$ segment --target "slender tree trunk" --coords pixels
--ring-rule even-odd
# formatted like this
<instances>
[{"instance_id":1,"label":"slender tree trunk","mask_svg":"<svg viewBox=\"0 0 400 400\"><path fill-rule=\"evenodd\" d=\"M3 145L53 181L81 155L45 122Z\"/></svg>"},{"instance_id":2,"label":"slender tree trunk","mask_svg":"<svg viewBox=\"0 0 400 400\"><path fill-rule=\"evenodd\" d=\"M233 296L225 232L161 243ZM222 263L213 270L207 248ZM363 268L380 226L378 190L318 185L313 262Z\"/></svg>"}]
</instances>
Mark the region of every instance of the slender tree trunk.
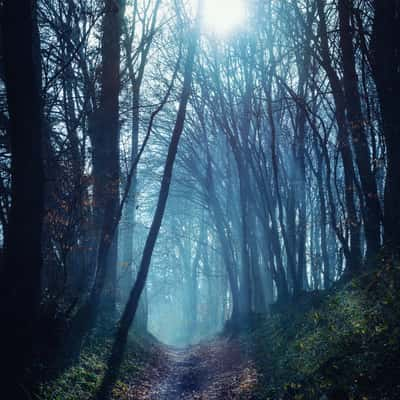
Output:
<instances>
[{"instance_id":1,"label":"slender tree trunk","mask_svg":"<svg viewBox=\"0 0 400 400\"><path fill-rule=\"evenodd\" d=\"M265 313L267 306L266 296L264 287L265 277L264 271L260 265L261 259L257 242L256 230L257 230L256 216L253 209L249 209L249 246L250 250L251 270L251 275L252 279L251 283L252 289L252 308L255 312L260 313Z\"/></svg>"},{"instance_id":2,"label":"slender tree trunk","mask_svg":"<svg viewBox=\"0 0 400 400\"><path fill-rule=\"evenodd\" d=\"M187 106L191 91L193 71L199 33L198 31L199 27L197 21L196 28L191 33L185 66L183 87L178 110L174 129L169 147L162 180L159 196L155 213L145 245L135 285L132 289L126 306L119 322L111 355L108 363L108 367L100 388L96 396L96 400L106 400L116 380L121 365L126 344L129 330L136 313L141 295L145 286L150 266L151 259L163 218L168 198L174 164L180 139L184 128Z\"/></svg>"},{"instance_id":3,"label":"slender tree trunk","mask_svg":"<svg viewBox=\"0 0 400 400\"><path fill-rule=\"evenodd\" d=\"M376 181L372 172L369 145L364 127L364 120L359 92L353 44L353 36L350 24L353 0L339 0L338 6L340 27L340 42L342 53L342 59L344 75L344 90L346 101L347 115L352 135L352 141L366 207L366 214L364 227L367 245L367 252L366 256L367 262L373 262L380 247L380 232L381 212Z\"/></svg>"},{"instance_id":4,"label":"slender tree trunk","mask_svg":"<svg viewBox=\"0 0 400 400\"><path fill-rule=\"evenodd\" d=\"M208 203L214 217L218 236L221 244L221 248L230 286L232 299L232 308L231 319L235 324L238 322L240 313L239 308L239 299L240 295L239 290L236 273L234 267L229 244L229 239L226 235L226 223L225 223L222 209L216 195L213 181L208 178L207 189ZM207 167L210 171L211 166Z\"/></svg>"},{"instance_id":5,"label":"slender tree trunk","mask_svg":"<svg viewBox=\"0 0 400 400\"><path fill-rule=\"evenodd\" d=\"M154 37L159 8L161 4L161 0L157 0L152 11L150 26L152 26L146 37L142 31L141 43L138 47L140 50L140 61L137 72L135 69L135 55L131 45L134 43L135 29L129 33L126 29L124 33L125 38L124 45L127 57L126 61L129 79L132 86L132 113L131 136L131 163L135 160L138 154L139 146L140 108L141 89L148 60L148 56L153 42L152 38ZM133 248L137 203L137 168L133 174L131 187L129 192L124 211L125 229L122 230L124 243L122 257L122 262L126 267L128 271L127 278L122 285L127 297L137 272L133 263ZM134 323L139 331L146 331L147 327L147 309L146 298L144 295L139 305L139 310ZM138 18L138 3L136 2L134 7L133 19ZM126 300L124 296L123 300Z\"/></svg>"},{"instance_id":6,"label":"slender tree trunk","mask_svg":"<svg viewBox=\"0 0 400 400\"><path fill-rule=\"evenodd\" d=\"M106 11L103 22L102 55L103 64L102 69L100 107L92 118L93 169L94 187L93 191L94 205L94 227L97 246L95 280L89 296L72 321L71 331L67 338L65 346L66 358L76 358L80 353L82 344L87 334L92 330L98 317L101 299L103 302L105 315L113 315L115 304L116 276L116 267L117 259L115 227L118 222L119 194L119 103L120 81L120 45L121 23L121 10L115 0L105 0Z\"/></svg>"},{"instance_id":7,"label":"slender tree trunk","mask_svg":"<svg viewBox=\"0 0 400 400\"><path fill-rule=\"evenodd\" d=\"M189 284L187 285L188 293L188 300L187 302L189 306L188 321L188 338L191 342L195 336L197 326L198 322L198 273L202 247L205 240L204 232L204 228L203 223L200 228L200 232L195 256L193 261L191 264L191 258L189 252Z\"/></svg>"},{"instance_id":8,"label":"slender tree trunk","mask_svg":"<svg viewBox=\"0 0 400 400\"><path fill-rule=\"evenodd\" d=\"M295 280L297 275L296 272L293 244L289 237L287 228L284 222L284 216L282 200L280 191L279 174L278 151L277 135L275 123L272 106L272 102L271 87L269 87L267 91L268 99L267 111L269 123L271 131L271 157L273 174L273 178L276 194L276 201L278 208L278 215L279 225L282 233L283 241L286 250L287 268L287 277L290 277ZM283 284L282 275L283 274L279 273L280 285ZM276 218L276 215L271 215L271 218ZM288 284L289 282L288 278L285 280Z\"/></svg>"},{"instance_id":9,"label":"slender tree trunk","mask_svg":"<svg viewBox=\"0 0 400 400\"><path fill-rule=\"evenodd\" d=\"M296 167L295 177L298 219L297 228L297 280L297 286L294 287L294 294L295 294L305 289L307 281L306 276L306 248L307 226L306 176L306 162L305 164L306 150L307 120L307 111L304 106L307 100L307 95L308 83L310 79L311 61L312 24L313 12L307 11L307 26L303 45L304 49L297 53L296 57L299 78L298 89L299 102L296 106L296 124L295 128L296 132L295 139L294 148Z\"/></svg>"},{"instance_id":10,"label":"slender tree trunk","mask_svg":"<svg viewBox=\"0 0 400 400\"><path fill-rule=\"evenodd\" d=\"M321 235L320 240L323 265L324 287L326 289L330 287L332 280L330 269L330 265L329 260L327 242L327 234L326 232L328 224L327 225L326 206L326 201L324 189L323 173L322 166L322 158L319 154L318 157L317 184L318 186L319 216L319 221L321 229Z\"/></svg>"},{"instance_id":11,"label":"slender tree trunk","mask_svg":"<svg viewBox=\"0 0 400 400\"><path fill-rule=\"evenodd\" d=\"M326 71L329 82L332 89L335 107L335 116L338 128L338 144L343 164L344 174L345 194L347 217L347 223L350 234L350 253L347 262L347 272L352 273L356 271L360 268L362 259L361 250L360 225L355 202L355 195L354 191L355 185L355 176L352 153L346 127L345 101L344 95L339 78L336 72L332 66L327 34L327 29L325 17L324 0L317 0L317 4L318 14L320 19L319 30L321 41L321 48L322 66Z\"/></svg>"},{"instance_id":12,"label":"slender tree trunk","mask_svg":"<svg viewBox=\"0 0 400 400\"><path fill-rule=\"evenodd\" d=\"M249 239L249 216L248 181L248 175L244 170L245 167L242 161L238 161L239 177L240 204L241 216L241 259L240 292L240 318L245 322L251 312L251 300L252 296L251 277L251 267Z\"/></svg>"}]
</instances>

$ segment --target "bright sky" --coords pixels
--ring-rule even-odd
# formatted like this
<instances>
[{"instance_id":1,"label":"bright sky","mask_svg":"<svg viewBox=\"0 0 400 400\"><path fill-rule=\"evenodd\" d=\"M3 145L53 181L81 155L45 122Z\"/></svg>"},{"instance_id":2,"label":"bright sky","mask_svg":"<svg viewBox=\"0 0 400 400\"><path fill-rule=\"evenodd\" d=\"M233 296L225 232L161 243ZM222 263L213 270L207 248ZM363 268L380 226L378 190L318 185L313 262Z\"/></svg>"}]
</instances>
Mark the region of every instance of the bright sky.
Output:
<instances>
[{"instance_id":1,"label":"bright sky","mask_svg":"<svg viewBox=\"0 0 400 400\"><path fill-rule=\"evenodd\" d=\"M245 9L244 0L204 0L204 19L205 29L217 34L224 35L228 34L237 29L245 22Z\"/></svg>"},{"instance_id":2,"label":"bright sky","mask_svg":"<svg viewBox=\"0 0 400 400\"><path fill-rule=\"evenodd\" d=\"M188 0L187 4L192 8L194 14L197 9L198 1L202 1L204 9L203 10L204 14L203 31L208 32L222 36L228 35L236 30L240 29L241 26L245 24L245 12L246 14L245 0ZM127 16L132 17L133 15L133 9L132 5L128 4L125 11Z\"/></svg>"}]
</instances>

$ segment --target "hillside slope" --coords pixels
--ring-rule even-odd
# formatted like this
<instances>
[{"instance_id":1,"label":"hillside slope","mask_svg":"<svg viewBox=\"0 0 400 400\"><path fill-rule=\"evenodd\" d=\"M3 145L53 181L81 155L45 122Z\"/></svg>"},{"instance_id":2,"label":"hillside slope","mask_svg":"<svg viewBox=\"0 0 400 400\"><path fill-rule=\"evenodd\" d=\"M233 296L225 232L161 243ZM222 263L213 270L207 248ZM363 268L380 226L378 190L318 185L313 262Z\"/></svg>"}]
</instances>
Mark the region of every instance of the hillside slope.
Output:
<instances>
[{"instance_id":1,"label":"hillside slope","mask_svg":"<svg viewBox=\"0 0 400 400\"><path fill-rule=\"evenodd\" d=\"M256 361L260 376L259 387L260 398L269 399L399 399L400 393L400 267L387 266L386 268L374 271L326 293L309 293L298 299L294 304L273 312L270 318L261 317L256 321L252 330L243 335L242 340L250 347Z\"/></svg>"}]
</instances>

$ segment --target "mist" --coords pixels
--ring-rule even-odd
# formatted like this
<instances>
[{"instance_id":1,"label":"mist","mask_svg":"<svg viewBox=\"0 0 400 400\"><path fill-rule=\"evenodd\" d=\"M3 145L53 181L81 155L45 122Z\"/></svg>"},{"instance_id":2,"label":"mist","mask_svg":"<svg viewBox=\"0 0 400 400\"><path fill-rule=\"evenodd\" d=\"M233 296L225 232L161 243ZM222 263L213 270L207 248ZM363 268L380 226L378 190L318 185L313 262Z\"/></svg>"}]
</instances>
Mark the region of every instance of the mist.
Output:
<instances>
[{"instance_id":1,"label":"mist","mask_svg":"<svg viewBox=\"0 0 400 400\"><path fill-rule=\"evenodd\" d=\"M400 299L400 118L399 1L251 0L220 1L192 0L5 0L0 1L0 316L2 323L0 350L6 370L2 390L9 399L73 400L282 399L399 399Z\"/></svg>"}]
</instances>

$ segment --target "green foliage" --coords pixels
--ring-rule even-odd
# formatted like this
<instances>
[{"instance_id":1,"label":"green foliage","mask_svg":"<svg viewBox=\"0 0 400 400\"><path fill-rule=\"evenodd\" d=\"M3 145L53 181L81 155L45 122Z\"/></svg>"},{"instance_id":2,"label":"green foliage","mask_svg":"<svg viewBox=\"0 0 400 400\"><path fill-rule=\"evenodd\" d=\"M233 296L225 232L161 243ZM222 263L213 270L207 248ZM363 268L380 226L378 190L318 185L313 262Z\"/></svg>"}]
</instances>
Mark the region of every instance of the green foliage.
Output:
<instances>
[{"instance_id":1,"label":"green foliage","mask_svg":"<svg viewBox=\"0 0 400 400\"><path fill-rule=\"evenodd\" d=\"M98 338L87 345L82 354L78 364L69 368L58 377L50 382L45 382L40 385L36 398L43 400L89 400L95 392L103 377L106 367L106 362L112 343L112 338ZM125 359L121 369L120 377L113 391L113 400L126 399L126 394L128 390L130 381L140 374L148 363L151 356L146 349L150 347L146 339L140 339L131 335L127 348Z\"/></svg>"},{"instance_id":2,"label":"green foliage","mask_svg":"<svg viewBox=\"0 0 400 400\"><path fill-rule=\"evenodd\" d=\"M309 294L301 308L291 305L256 324L256 329L246 334L242 340L253 349L262 378L259 386L260 398L267 399L392 399L400 398L400 368L397 361L400 357L400 268L390 266L373 272L352 281L343 288L330 291L327 295ZM319 298L315 306L315 295Z\"/></svg>"}]
</instances>

